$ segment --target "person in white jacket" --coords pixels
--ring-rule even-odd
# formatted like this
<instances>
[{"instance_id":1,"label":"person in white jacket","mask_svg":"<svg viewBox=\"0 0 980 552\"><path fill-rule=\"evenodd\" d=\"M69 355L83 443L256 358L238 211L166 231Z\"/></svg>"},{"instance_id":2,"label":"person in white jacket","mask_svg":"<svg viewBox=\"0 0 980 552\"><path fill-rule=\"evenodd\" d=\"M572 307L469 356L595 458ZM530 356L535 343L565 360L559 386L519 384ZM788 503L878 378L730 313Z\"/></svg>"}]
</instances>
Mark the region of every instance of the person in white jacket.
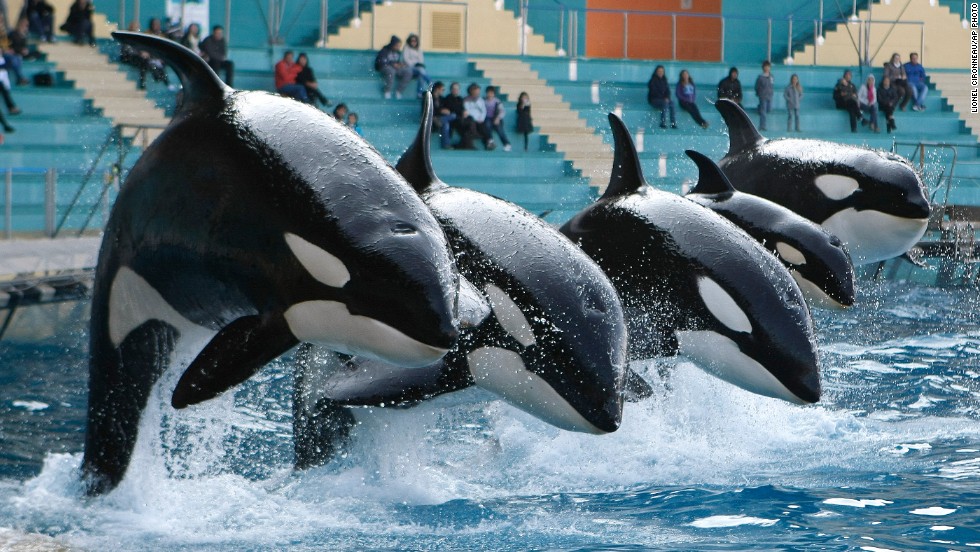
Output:
<instances>
[{"instance_id":1,"label":"person in white jacket","mask_svg":"<svg viewBox=\"0 0 980 552\"><path fill-rule=\"evenodd\" d=\"M416 34L410 34L406 40L406 44L402 51L402 60L406 66L412 69L412 77L417 80L417 97L421 98L424 93L428 90L431 83L431 79L427 74L424 61L424 55L421 49L419 38Z\"/></svg>"},{"instance_id":2,"label":"person in white jacket","mask_svg":"<svg viewBox=\"0 0 980 552\"><path fill-rule=\"evenodd\" d=\"M862 112L869 113L871 131L879 132L878 123L878 112L877 91L875 85L875 77L872 75L868 75L865 84L858 88L858 102Z\"/></svg>"}]
</instances>

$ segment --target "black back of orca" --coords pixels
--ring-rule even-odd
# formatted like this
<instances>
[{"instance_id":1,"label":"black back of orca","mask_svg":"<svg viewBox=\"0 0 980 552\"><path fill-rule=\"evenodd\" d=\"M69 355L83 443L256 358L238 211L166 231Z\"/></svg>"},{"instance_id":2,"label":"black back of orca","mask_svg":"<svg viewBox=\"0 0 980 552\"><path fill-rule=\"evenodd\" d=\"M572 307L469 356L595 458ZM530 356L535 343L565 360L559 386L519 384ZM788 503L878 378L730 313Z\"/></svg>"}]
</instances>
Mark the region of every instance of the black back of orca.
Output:
<instances>
[{"instance_id":1,"label":"black back of orca","mask_svg":"<svg viewBox=\"0 0 980 552\"><path fill-rule=\"evenodd\" d=\"M112 489L125 475L142 411L154 382L184 343L202 349L180 380L172 401L177 408L203 401L248 378L257 369L301 341L320 341L337 350L383 358L394 363L426 365L441 357L454 341L458 330L455 308L458 279L444 233L411 188L373 148L329 116L309 106L272 94L228 89L199 56L171 41L137 33L114 33L118 40L153 53L175 68L184 86L184 101L168 127L135 164L112 209L99 257L92 306L89 415L83 471L92 494Z\"/></svg>"},{"instance_id":2,"label":"black back of orca","mask_svg":"<svg viewBox=\"0 0 980 552\"><path fill-rule=\"evenodd\" d=\"M784 267L768 252L732 223L684 198L654 189L646 184L629 134L619 117L609 114L616 146L611 182L603 196L567 222L561 230L597 261L616 286L626 309L631 344L630 359L683 352L709 371L750 391L796 402L814 402L819 399L820 385L812 322L799 288Z\"/></svg>"},{"instance_id":3,"label":"black back of orca","mask_svg":"<svg viewBox=\"0 0 980 552\"><path fill-rule=\"evenodd\" d=\"M323 397L343 406L385 405L409 406L441 394L476 385L491 390L509 402L561 428L595 433L612 432L620 425L627 338L620 301L606 275L587 255L541 219L513 204L482 193L445 185L434 175L428 153L431 128L431 101L427 101L418 137L396 166L416 189L446 232L462 278L471 286L469 295L479 295L488 306L472 318L473 326L462 329L457 343L443 359L426 369L405 370L364 359L346 359L343 363L327 362L331 375L314 374L310 379L320 378L320 393L313 393L308 410L314 412ZM303 449L336 450L331 443L309 448L310 434L322 439L322 433L308 424L295 428L297 442L304 443ZM302 452L306 464L310 463L307 452Z\"/></svg>"},{"instance_id":4,"label":"black back of orca","mask_svg":"<svg viewBox=\"0 0 980 552\"><path fill-rule=\"evenodd\" d=\"M722 99L715 104L729 128L730 150L718 163L736 189L773 201L822 226L846 244L855 264L866 264L900 255L916 244L926 229L930 207L925 188L918 174L908 161L895 154L836 143L806 139L767 140L760 135L746 113L734 102Z\"/></svg>"},{"instance_id":5,"label":"black back of orca","mask_svg":"<svg viewBox=\"0 0 980 552\"><path fill-rule=\"evenodd\" d=\"M815 223L779 205L758 196L737 191L711 161L700 153L688 149L687 153L699 167L701 176L695 188L685 197L721 215L741 228L779 258L797 281L810 306L837 308L853 305L855 297L855 277L849 254L840 240Z\"/></svg>"}]
</instances>

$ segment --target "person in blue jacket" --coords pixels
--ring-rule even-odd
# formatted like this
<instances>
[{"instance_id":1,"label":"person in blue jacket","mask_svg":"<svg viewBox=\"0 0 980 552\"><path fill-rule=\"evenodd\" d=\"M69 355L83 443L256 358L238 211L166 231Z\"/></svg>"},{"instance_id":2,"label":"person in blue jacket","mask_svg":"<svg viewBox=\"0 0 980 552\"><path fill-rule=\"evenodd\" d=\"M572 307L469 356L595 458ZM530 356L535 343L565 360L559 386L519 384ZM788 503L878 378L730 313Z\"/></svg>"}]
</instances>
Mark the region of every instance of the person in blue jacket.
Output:
<instances>
[{"instance_id":1,"label":"person in blue jacket","mask_svg":"<svg viewBox=\"0 0 980 552\"><path fill-rule=\"evenodd\" d=\"M680 107L689 113L697 124L703 128L708 128L709 124L701 115L696 103L696 88L693 80L690 76L688 70L681 70L675 93L677 97Z\"/></svg>"},{"instance_id":2,"label":"person in blue jacket","mask_svg":"<svg viewBox=\"0 0 980 552\"><path fill-rule=\"evenodd\" d=\"M912 52L909 56L910 61L904 64L908 84L912 91L914 103L912 109L915 111L921 111L925 110L925 102L928 92L928 85L926 81L926 75L924 67L918 62L919 58L918 53Z\"/></svg>"}]
</instances>

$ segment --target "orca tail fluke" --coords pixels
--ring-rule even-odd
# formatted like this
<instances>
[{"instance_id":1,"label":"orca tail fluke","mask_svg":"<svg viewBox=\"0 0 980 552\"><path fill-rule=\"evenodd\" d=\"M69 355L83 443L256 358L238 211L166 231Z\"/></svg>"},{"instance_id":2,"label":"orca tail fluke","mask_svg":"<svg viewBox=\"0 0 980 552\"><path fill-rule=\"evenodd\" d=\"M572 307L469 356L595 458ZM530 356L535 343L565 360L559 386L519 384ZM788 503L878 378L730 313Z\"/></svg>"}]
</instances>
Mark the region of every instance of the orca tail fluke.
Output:
<instances>
[{"instance_id":1,"label":"orca tail fluke","mask_svg":"<svg viewBox=\"0 0 980 552\"><path fill-rule=\"evenodd\" d=\"M439 182L431 163L430 149L433 114L433 102L431 92L426 92L422 112L419 130L414 141L404 153L398 161L395 168L417 192L422 193L435 183Z\"/></svg>"},{"instance_id":2,"label":"orca tail fluke","mask_svg":"<svg viewBox=\"0 0 980 552\"><path fill-rule=\"evenodd\" d=\"M223 82L204 59L189 49L171 40L138 32L116 31L112 33L114 40L137 49L147 51L163 60L174 69L181 81L183 88L183 106L191 106L219 101L232 89Z\"/></svg>"},{"instance_id":3,"label":"orca tail fluke","mask_svg":"<svg viewBox=\"0 0 980 552\"><path fill-rule=\"evenodd\" d=\"M727 156L731 156L765 141L764 137L760 135L754 124L744 110L735 102L729 99L719 99L714 105L725 121L729 131L730 147Z\"/></svg>"},{"instance_id":4,"label":"orca tail fluke","mask_svg":"<svg viewBox=\"0 0 980 552\"><path fill-rule=\"evenodd\" d=\"M729 193L733 193L735 189L730 181L717 165L711 159L697 151L691 150L685 150L685 153L692 159L699 169L699 176L697 184L691 193L705 194L709 195Z\"/></svg>"},{"instance_id":5,"label":"orca tail fluke","mask_svg":"<svg viewBox=\"0 0 980 552\"><path fill-rule=\"evenodd\" d=\"M624 122L616 115L611 112L608 116L614 140L614 155L612 171L609 184L601 199L626 195L636 191L646 183L643 176L639 159L634 142Z\"/></svg>"}]
</instances>

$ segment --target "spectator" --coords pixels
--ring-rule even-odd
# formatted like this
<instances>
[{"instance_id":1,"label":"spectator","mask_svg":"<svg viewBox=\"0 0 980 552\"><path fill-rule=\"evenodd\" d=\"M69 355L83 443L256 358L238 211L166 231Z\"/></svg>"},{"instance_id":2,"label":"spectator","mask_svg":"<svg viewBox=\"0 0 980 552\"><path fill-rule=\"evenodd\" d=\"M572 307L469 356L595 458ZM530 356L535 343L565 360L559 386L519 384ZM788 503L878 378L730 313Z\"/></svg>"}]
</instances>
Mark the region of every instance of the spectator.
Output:
<instances>
[{"instance_id":1,"label":"spectator","mask_svg":"<svg viewBox=\"0 0 980 552\"><path fill-rule=\"evenodd\" d=\"M406 44L402 54L402 60L412 71L412 77L416 79L417 83L417 97L421 98L430 85L431 80L427 74L424 62L424 55L420 48L419 37L414 34L410 34L406 40Z\"/></svg>"},{"instance_id":2,"label":"spectator","mask_svg":"<svg viewBox=\"0 0 980 552\"><path fill-rule=\"evenodd\" d=\"M680 107L689 113L697 124L703 128L708 128L709 124L701 115L696 103L696 87L687 70L682 70L679 76L679 80L675 92L679 102Z\"/></svg>"},{"instance_id":3,"label":"spectator","mask_svg":"<svg viewBox=\"0 0 980 552\"><path fill-rule=\"evenodd\" d=\"M928 92L928 86L926 80L926 74L924 68L918 61L919 57L917 52L912 52L910 55L910 61L904 64L904 68L906 75L908 84L913 94L914 103L912 109L914 111L922 111L926 109L925 102Z\"/></svg>"},{"instance_id":4,"label":"spectator","mask_svg":"<svg viewBox=\"0 0 980 552\"><path fill-rule=\"evenodd\" d=\"M375 70L381 74L384 85L383 91L385 99L391 99L396 77L397 77L397 87L395 91L395 97L400 99L405 88L412 77L414 71L403 62L401 51L403 42L396 36L392 36L388 45L384 46L378 53L375 60Z\"/></svg>"},{"instance_id":5,"label":"spectator","mask_svg":"<svg viewBox=\"0 0 980 552\"><path fill-rule=\"evenodd\" d=\"M803 89L797 74L792 74L790 80L789 85L785 88L784 93L788 115L787 122L787 132L794 130L800 133L799 114L799 109L803 94Z\"/></svg>"},{"instance_id":6,"label":"spectator","mask_svg":"<svg viewBox=\"0 0 980 552\"><path fill-rule=\"evenodd\" d=\"M292 50L286 50L283 55L282 59L276 63L274 70L275 76L275 88L278 93L295 99L302 102L308 102L308 97L305 87L297 83L297 77L302 67L294 61Z\"/></svg>"},{"instance_id":7,"label":"spectator","mask_svg":"<svg viewBox=\"0 0 980 552\"><path fill-rule=\"evenodd\" d=\"M47 42L53 42L53 22L54 8L44 0L27 0L22 11L22 16L28 19L30 33Z\"/></svg>"},{"instance_id":8,"label":"spectator","mask_svg":"<svg viewBox=\"0 0 980 552\"><path fill-rule=\"evenodd\" d=\"M359 115L355 112L350 112L347 116L346 125L359 135L364 136L361 128L359 125Z\"/></svg>"},{"instance_id":9,"label":"spectator","mask_svg":"<svg viewBox=\"0 0 980 552\"><path fill-rule=\"evenodd\" d=\"M160 19L156 17L151 17L149 21L148 26L146 33L154 36L161 37L166 37L164 31L162 27L162 23Z\"/></svg>"},{"instance_id":10,"label":"spectator","mask_svg":"<svg viewBox=\"0 0 980 552\"><path fill-rule=\"evenodd\" d=\"M222 25L214 26L210 35L200 42L201 55L205 59L215 72L219 74L223 70L225 74L225 83L229 86L233 86L234 64L231 60L227 59L227 45Z\"/></svg>"},{"instance_id":11,"label":"spectator","mask_svg":"<svg viewBox=\"0 0 980 552\"><path fill-rule=\"evenodd\" d=\"M6 21L2 13L0 13L0 50L6 67L16 84L21 85L28 84L29 81L24 77L22 72L23 54L28 53L26 36L20 34L15 30L8 35L6 28Z\"/></svg>"},{"instance_id":12,"label":"spectator","mask_svg":"<svg viewBox=\"0 0 980 552\"><path fill-rule=\"evenodd\" d=\"M869 113L871 130L877 133L879 132L878 123L878 109L877 94L875 86L875 79L873 75L869 74L864 85L858 90L858 100L861 110Z\"/></svg>"},{"instance_id":13,"label":"spectator","mask_svg":"<svg viewBox=\"0 0 980 552\"><path fill-rule=\"evenodd\" d=\"M485 101L480 95L481 90L479 85L475 83L471 83L468 87L468 96L463 99L464 107L464 124L469 122L479 136L486 150L492 150L496 148L496 144L493 140L488 127L485 123L487 118L487 109Z\"/></svg>"},{"instance_id":14,"label":"spectator","mask_svg":"<svg viewBox=\"0 0 980 552\"><path fill-rule=\"evenodd\" d=\"M466 117L466 111L464 103L464 99L460 96L460 91L461 85L457 81L450 84L450 90L449 95L445 97L443 105L451 111L454 115L455 119L453 123L453 127L460 136L460 140L455 147L458 149L466 149L470 150L475 149L473 145L473 140L478 134L475 123L471 117Z\"/></svg>"},{"instance_id":15,"label":"spectator","mask_svg":"<svg viewBox=\"0 0 980 552\"><path fill-rule=\"evenodd\" d=\"M0 93L3 97L4 102L10 115L17 115L22 112L20 108L18 108L13 100L11 93L11 85L5 63L4 58L0 55Z\"/></svg>"},{"instance_id":16,"label":"spectator","mask_svg":"<svg viewBox=\"0 0 980 552\"><path fill-rule=\"evenodd\" d=\"M899 106L899 110L903 111L909 102L912 100L914 92L909 84L904 66L902 65L900 55L894 52L889 62L884 64L884 68L883 77L888 77L892 85L896 87L901 97L901 102Z\"/></svg>"},{"instance_id":17,"label":"spectator","mask_svg":"<svg viewBox=\"0 0 980 552\"><path fill-rule=\"evenodd\" d=\"M95 44L91 17L94 11L94 6L91 0L75 0L70 7L68 16L65 22L59 29L71 35L74 43L79 45L86 44L94 46Z\"/></svg>"},{"instance_id":18,"label":"spectator","mask_svg":"<svg viewBox=\"0 0 980 552\"><path fill-rule=\"evenodd\" d=\"M755 91L758 98L759 130L763 131L767 130L767 117L768 113L771 109L772 100L774 95L774 78L771 73L771 65L770 61L766 60L762 63L762 73L757 78L755 85Z\"/></svg>"},{"instance_id":19,"label":"spectator","mask_svg":"<svg viewBox=\"0 0 980 552\"><path fill-rule=\"evenodd\" d=\"M836 108L840 110L844 110L848 112L851 132L856 132L857 125L857 121L860 120L863 126L865 123L858 100L857 91L852 82L852 72L849 70L845 70L842 77L835 86L833 96Z\"/></svg>"},{"instance_id":20,"label":"spectator","mask_svg":"<svg viewBox=\"0 0 980 552\"><path fill-rule=\"evenodd\" d=\"M484 100L486 107L486 116L485 123L488 135L492 137L495 130L503 146L504 151L511 151L511 146L506 133L503 123L505 113L502 102L496 96L496 90L492 85L488 85L485 90L486 95Z\"/></svg>"},{"instance_id":21,"label":"spectator","mask_svg":"<svg viewBox=\"0 0 980 552\"><path fill-rule=\"evenodd\" d=\"M890 133L897 129L894 118L894 111L899 99L899 93L896 87L891 85L889 77L882 77L882 81L877 91L877 99L879 110L886 115L886 132Z\"/></svg>"},{"instance_id":22,"label":"spectator","mask_svg":"<svg viewBox=\"0 0 980 552\"><path fill-rule=\"evenodd\" d=\"M741 84L738 78L738 69L735 67L731 67L728 76L720 81L718 85L717 94L718 99L727 98L732 100L741 106L742 100L742 89Z\"/></svg>"},{"instance_id":23,"label":"spectator","mask_svg":"<svg viewBox=\"0 0 980 552\"><path fill-rule=\"evenodd\" d=\"M180 43L196 53L200 54L200 45L201 41L200 30L200 25L196 23L191 23L187 28L182 37Z\"/></svg>"},{"instance_id":24,"label":"spectator","mask_svg":"<svg viewBox=\"0 0 980 552\"><path fill-rule=\"evenodd\" d=\"M312 68L309 64L309 60L306 53L300 53L297 59L297 64L301 68L296 77L296 83L304 87L310 105L314 105L318 99L322 105L327 106L332 105L328 98L319 90L317 81L314 75Z\"/></svg>"},{"instance_id":25,"label":"spectator","mask_svg":"<svg viewBox=\"0 0 980 552\"><path fill-rule=\"evenodd\" d=\"M676 120L674 107L671 97L669 84L665 74L665 67L659 64L655 69L648 82L648 103L653 107L660 110L660 129L667 129L667 115L669 114L671 128L676 128Z\"/></svg>"},{"instance_id":26,"label":"spectator","mask_svg":"<svg viewBox=\"0 0 980 552\"><path fill-rule=\"evenodd\" d=\"M348 106L344 103L340 103L334 108L333 112L333 116L335 119L343 124L347 124L346 123L348 112Z\"/></svg>"},{"instance_id":27,"label":"spectator","mask_svg":"<svg viewBox=\"0 0 980 552\"><path fill-rule=\"evenodd\" d=\"M11 48L18 57L22 60L41 59L40 54L29 47L29 25L28 21L25 17L21 17L18 21L16 27L10 32L8 36L11 43Z\"/></svg>"},{"instance_id":28,"label":"spectator","mask_svg":"<svg viewBox=\"0 0 980 552\"><path fill-rule=\"evenodd\" d=\"M524 135L524 152L528 151L529 134L533 133L533 124L531 114L531 104L529 96L526 92L521 92L518 99L517 108L517 131Z\"/></svg>"},{"instance_id":29,"label":"spectator","mask_svg":"<svg viewBox=\"0 0 980 552\"><path fill-rule=\"evenodd\" d=\"M442 149L449 149L451 146L451 136L453 123L456 121L456 114L446 105L446 100L443 96L445 89L444 83L436 80L431 89L433 105L433 130L440 132L440 145Z\"/></svg>"}]
</instances>

